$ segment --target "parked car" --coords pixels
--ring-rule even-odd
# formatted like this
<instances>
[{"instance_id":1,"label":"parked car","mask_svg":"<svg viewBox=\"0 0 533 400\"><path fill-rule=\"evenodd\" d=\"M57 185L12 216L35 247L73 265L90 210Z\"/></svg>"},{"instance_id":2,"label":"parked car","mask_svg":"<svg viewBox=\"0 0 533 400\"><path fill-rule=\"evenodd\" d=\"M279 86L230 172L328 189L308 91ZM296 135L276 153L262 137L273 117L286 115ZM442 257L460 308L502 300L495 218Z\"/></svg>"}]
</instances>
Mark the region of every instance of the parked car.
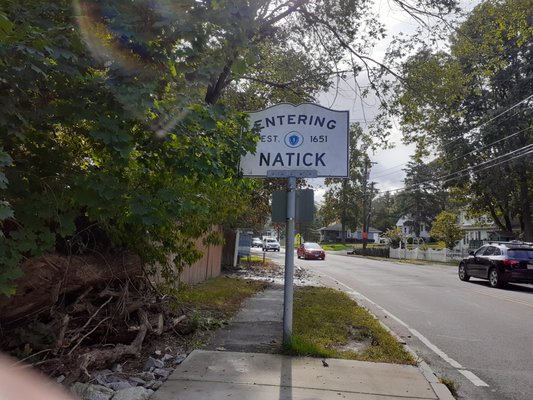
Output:
<instances>
[{"instance_id":1,"label":"parked car","mask_svg":"<svg viewBox=\"0 0 533 400\"><path fill-rule=\"evenodd\" d=\"M254 237L253 239L252 237L251 247L257 247L261 248L263 244L262 240L258 237Z\"/></svg>"},{"instance_id":2,"label":"parked car","mask_svg":"<svg viewBox=\"0 0 533 400\"><path fill-rule=\"evenodd\" d=\"M522 242L512 241L510 242L490 242L484 245L475 251L470 252L469 256L460 262L458 270L459 279L463 281L467 281L472 277L490 280L489 281L491 287L501 287L508 283L528 283L533 284L533 244Z\"/></svg>"},{"instance_id":3,"label":"parked car","mask_svg":"<svg viewBox=\"0 0 533 400\"><path fill-rule=\"evenodd\" d=\"M318 243L310 242L306 242L299 246L297 250L297 257L307 259L320 259L325 260L325 252L322 248Z\"/></svg>"},{"instance_id":4,"label":"parked car","mask_svg":"<svg viewBox=\"0 0 533 400\"><path fill-rule=\"evenodd\" d=\"M263 251L270 251L268 250L276 251L280 252L280 245L278 241L274 238L267 238L263 241L262 246Z\"/></svg>"}]
</instances>

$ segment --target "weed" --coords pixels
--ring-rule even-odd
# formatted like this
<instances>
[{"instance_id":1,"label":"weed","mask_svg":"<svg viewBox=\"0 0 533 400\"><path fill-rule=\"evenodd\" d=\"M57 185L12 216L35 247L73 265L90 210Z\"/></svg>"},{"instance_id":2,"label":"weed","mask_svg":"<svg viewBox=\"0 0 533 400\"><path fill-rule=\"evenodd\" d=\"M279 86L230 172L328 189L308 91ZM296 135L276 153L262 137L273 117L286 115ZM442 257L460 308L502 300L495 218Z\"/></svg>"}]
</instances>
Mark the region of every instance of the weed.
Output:
<instances>
[{"instance_id":1,"label":"weed","mask_svg":"<svg viewBox=\"0 0 533 400\"><path fill-rule=\"evenodd\" d=\"M446 376L441 376L443 377L439 377L439 381L447 387L450 391L454 397L457 397L458 390L459 388L459 384L454 380L453 379Z\"/></svg>"}]
</instances>

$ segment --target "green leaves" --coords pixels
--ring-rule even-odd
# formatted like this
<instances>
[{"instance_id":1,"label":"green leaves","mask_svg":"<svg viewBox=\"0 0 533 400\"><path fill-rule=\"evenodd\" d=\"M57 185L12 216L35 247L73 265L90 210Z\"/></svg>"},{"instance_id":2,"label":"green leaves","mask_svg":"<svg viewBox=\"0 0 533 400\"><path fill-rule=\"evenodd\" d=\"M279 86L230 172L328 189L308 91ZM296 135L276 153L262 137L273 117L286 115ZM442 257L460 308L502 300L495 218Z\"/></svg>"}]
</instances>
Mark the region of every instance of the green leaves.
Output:
<instances>
[{"instance_id":1,"label":"green leaves","mask_svg":"<svg viewBox=\"0 0 533 400\"><path fill-rule=\"evenodd\" d=\"M51 251L70 252L104 252L113 248L128 249L141 255L146 264L162 263L170 274L170 254L179 254L178 269L197 260L199 254L192 243L216 225L235 218L241 211L248 187L238 178L237 163L241 155L256 144L243 114L218 105L206 105L202 99L213 70L217 72L226 59L209 58L216 52L206 44L210 38L204 26L194 19L183 25L175 13L200 6L192 2L155 8L144 2L133 5L129 2L101 2L92 14L86 9L77 9L79 26L75 26L70 0L51 3L38 2L22 6L18 2L6 0L0 18L0 84L7 95L0 98L0 126L6 134L0 140L0 292L12 295L14 280L20 274L19 263L26 258ZM208 235L206 241L216 242L216 235ZM84 25L85 17L96 24Z\"/></svg>"},{"instance_id":2,"label":"green leaves","mask_svg":"<svg viewBox=\"0 0 533 400\"><path fill-rule=\"evenodd\" d=\"M445 182L449 187L457 187L467 195L464 206L493 216L500 229L512 232L513 225L521 227L523 238L533 241L533 222L530 206L532 197L533 177L531 173L531 158L516 159L512 156L529 147L533 140L531 129L533 117L527 99L531 96L533 75L530 61L533 57L533 2L529 0L508 0L504 1L486 1L479 4L450 38L449 52L422 50L404 64L405 79L396 99L399 113L402 119L405 140L423 147L437 150L445 168L440 175L446 177ZM504 181L506 190L500 189ZM499 221L500 213L506 217Z\"/></svg>"},{"instance_id":3,"label":"green leaves","mask_svg":"<svg viewBox=\"0 0 533 400\"><path fill-rule=\"evenodd\" d=\"M457 221L457 216L454 214L446 211L442 211L436 218L433 224L430 232L431 236L438 240L443 241L448 249L453 249L457 241L463 238L464 234L463 230L458 226Z\"/></svg>"},{"instance_id":4,"label":"green leaves","mask_svg":"<svg viewBox=\"0 0 533 400\"><path fill-rule=\"evenodd\" d=\"M14 26L13 22L10 21L7 16L4 12L0 11L0 43L2 43L6 41L8 37L8 36L12 31Z\"/></svg>"},{"instance_id":5,"label":"green leaves","mask_svg":"<svg viewBox=\"0 0 533 400\"><path fill-rule=\"evenodd\" d=\"M3 170L7 167L11 166L13 161L9 154L8 153L4 151L2 147L0 147L0 190L5 189L7 188L8 180ZM0 222L2 219L0 215L0 217Z\"/></svg>"},{"instance_id":6,"label":"green leaves","mask_svg":"<svg viewBox=\"0 0 533 400\"><path fill-rule=\"evenodd\" d=\"M7 201L0 201L0 221L2 221L6 219L11 218L15 215L9 204Z\"/></svg>"}]
</instances>

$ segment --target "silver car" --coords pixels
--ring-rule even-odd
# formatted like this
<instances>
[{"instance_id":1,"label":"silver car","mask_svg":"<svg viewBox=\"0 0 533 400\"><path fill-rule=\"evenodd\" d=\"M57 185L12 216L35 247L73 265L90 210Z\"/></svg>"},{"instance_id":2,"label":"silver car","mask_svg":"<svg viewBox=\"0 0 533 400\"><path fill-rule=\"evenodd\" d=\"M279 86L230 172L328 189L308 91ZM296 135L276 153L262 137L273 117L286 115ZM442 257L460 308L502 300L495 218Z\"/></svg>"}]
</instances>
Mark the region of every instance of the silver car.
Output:
<instances>
[{"instance_id":1,"label":"silver car","mask_svg":"<svg viewBox=\"0 0 533 400\"><path fill-rule=\"evenodd\" d=\"M268 250L276 251L280 252L280 245L278 241L274 238L267 238L263 241L263 245L262 247L263 251L270 251Z\"/></svg>"}]
</instances>

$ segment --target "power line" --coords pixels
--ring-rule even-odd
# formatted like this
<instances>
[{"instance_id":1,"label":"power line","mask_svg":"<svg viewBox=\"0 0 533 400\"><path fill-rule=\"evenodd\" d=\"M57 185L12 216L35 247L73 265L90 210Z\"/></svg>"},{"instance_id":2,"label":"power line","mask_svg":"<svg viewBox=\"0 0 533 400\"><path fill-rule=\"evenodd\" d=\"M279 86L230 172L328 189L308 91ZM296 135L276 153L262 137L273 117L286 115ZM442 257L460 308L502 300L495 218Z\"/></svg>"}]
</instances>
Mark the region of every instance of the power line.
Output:
<instances>
[{"instance_id":1,"label":"power line","mask_svg":"<svg viewBox=\"0 0 533 400\"><path fill-rule=\"evenodd\" d=\"M401 188L388 190L387 192L397 192L403 190L408 190L412 188L418 187L423 184L435 182L446 183L465 176L464 172L473 173L477 173L496 166L506 163L533 153L533 144L530 144L499 156L476 165L475 167L469 167L462 170L458 171L435 178L420 182L416 184L408 185ZM495 164L488 165L482 168L479 167L493 162L513 154L515 154L513 157L502 160Z\"/></svg>"},{"instance_id":2,"label":"power line","mask_svg":"<svg viewBox=\"0 0 533 400\"><path fill-rule=\"evenodd\" d=\"M479 125L473 128L472 128L460 137L457 138L444 145L445 149L447 147L458 140L463 138L471 133L475 131L479 131L481 128L505 114L532 98L533 98L533 94L532 94L505 110L493 117Z\"/></svg>"},{"instance_id":3,"label":"power line","mask_svg":"<svg viewBox=\"0 0 533 400\"><path fill-rule=\"evenodd\" d=\"M471 151L467 153L445 162L448 164L479 151L483 150L497 143L501 142L528 130L533 128L531 126L497 140L482 147ZM495 120L518 106L533 97L533 94L532 94L509 108L496 116L483 123L477 127L471 129L465 134L468 134L477 129L481 129L482 127L490 122ZM379 175L374 177L374 179L395 174L401 171L395 171L385 174ZM403 163L392 167L388 168L383 171L407 165L407 163ZM455 139L443 146L446 147L453 143L462 138L462 137Z\"/></svg>"},{"instance_id":4,"label":"power line","mask_svg":"<svg viewBox=\"0 0 533 400\"><path fill-rule=\"evenodd\" d=\"M469 167L459 171L442 176L436 179L440 180L439 181L443 179L451 176L458 175L458 176L450 179L446 179L441 182L445 183L460 177L462 172L471 171L475 173L482 170L487 168L477 168L484 165L490 163L507 156L517 153L522 153L530 151L533 151L533 144L531 144L512 151L492 159L487 160L479 164L474 167ZM502 164L502 162L489 166L491 167ZM503 161L504 162L510 161L515 158L511 158Z\"/></svg>"},{"instance_id":5,"label":"power line","mask_svg":"<svg viewBox=\"0 0 533 400\"><path fill-rule=\"evenodd\" d=\"M446 165L461 158L465 157L474 153L485 149L492 146L493 145L510 138L530 129L533 129L533 126L530 126L503 138L497 140L478 149L475 149L470 152L457 157L452 159L453 160L446 161Z\"/></svg>"}]
</instances>

